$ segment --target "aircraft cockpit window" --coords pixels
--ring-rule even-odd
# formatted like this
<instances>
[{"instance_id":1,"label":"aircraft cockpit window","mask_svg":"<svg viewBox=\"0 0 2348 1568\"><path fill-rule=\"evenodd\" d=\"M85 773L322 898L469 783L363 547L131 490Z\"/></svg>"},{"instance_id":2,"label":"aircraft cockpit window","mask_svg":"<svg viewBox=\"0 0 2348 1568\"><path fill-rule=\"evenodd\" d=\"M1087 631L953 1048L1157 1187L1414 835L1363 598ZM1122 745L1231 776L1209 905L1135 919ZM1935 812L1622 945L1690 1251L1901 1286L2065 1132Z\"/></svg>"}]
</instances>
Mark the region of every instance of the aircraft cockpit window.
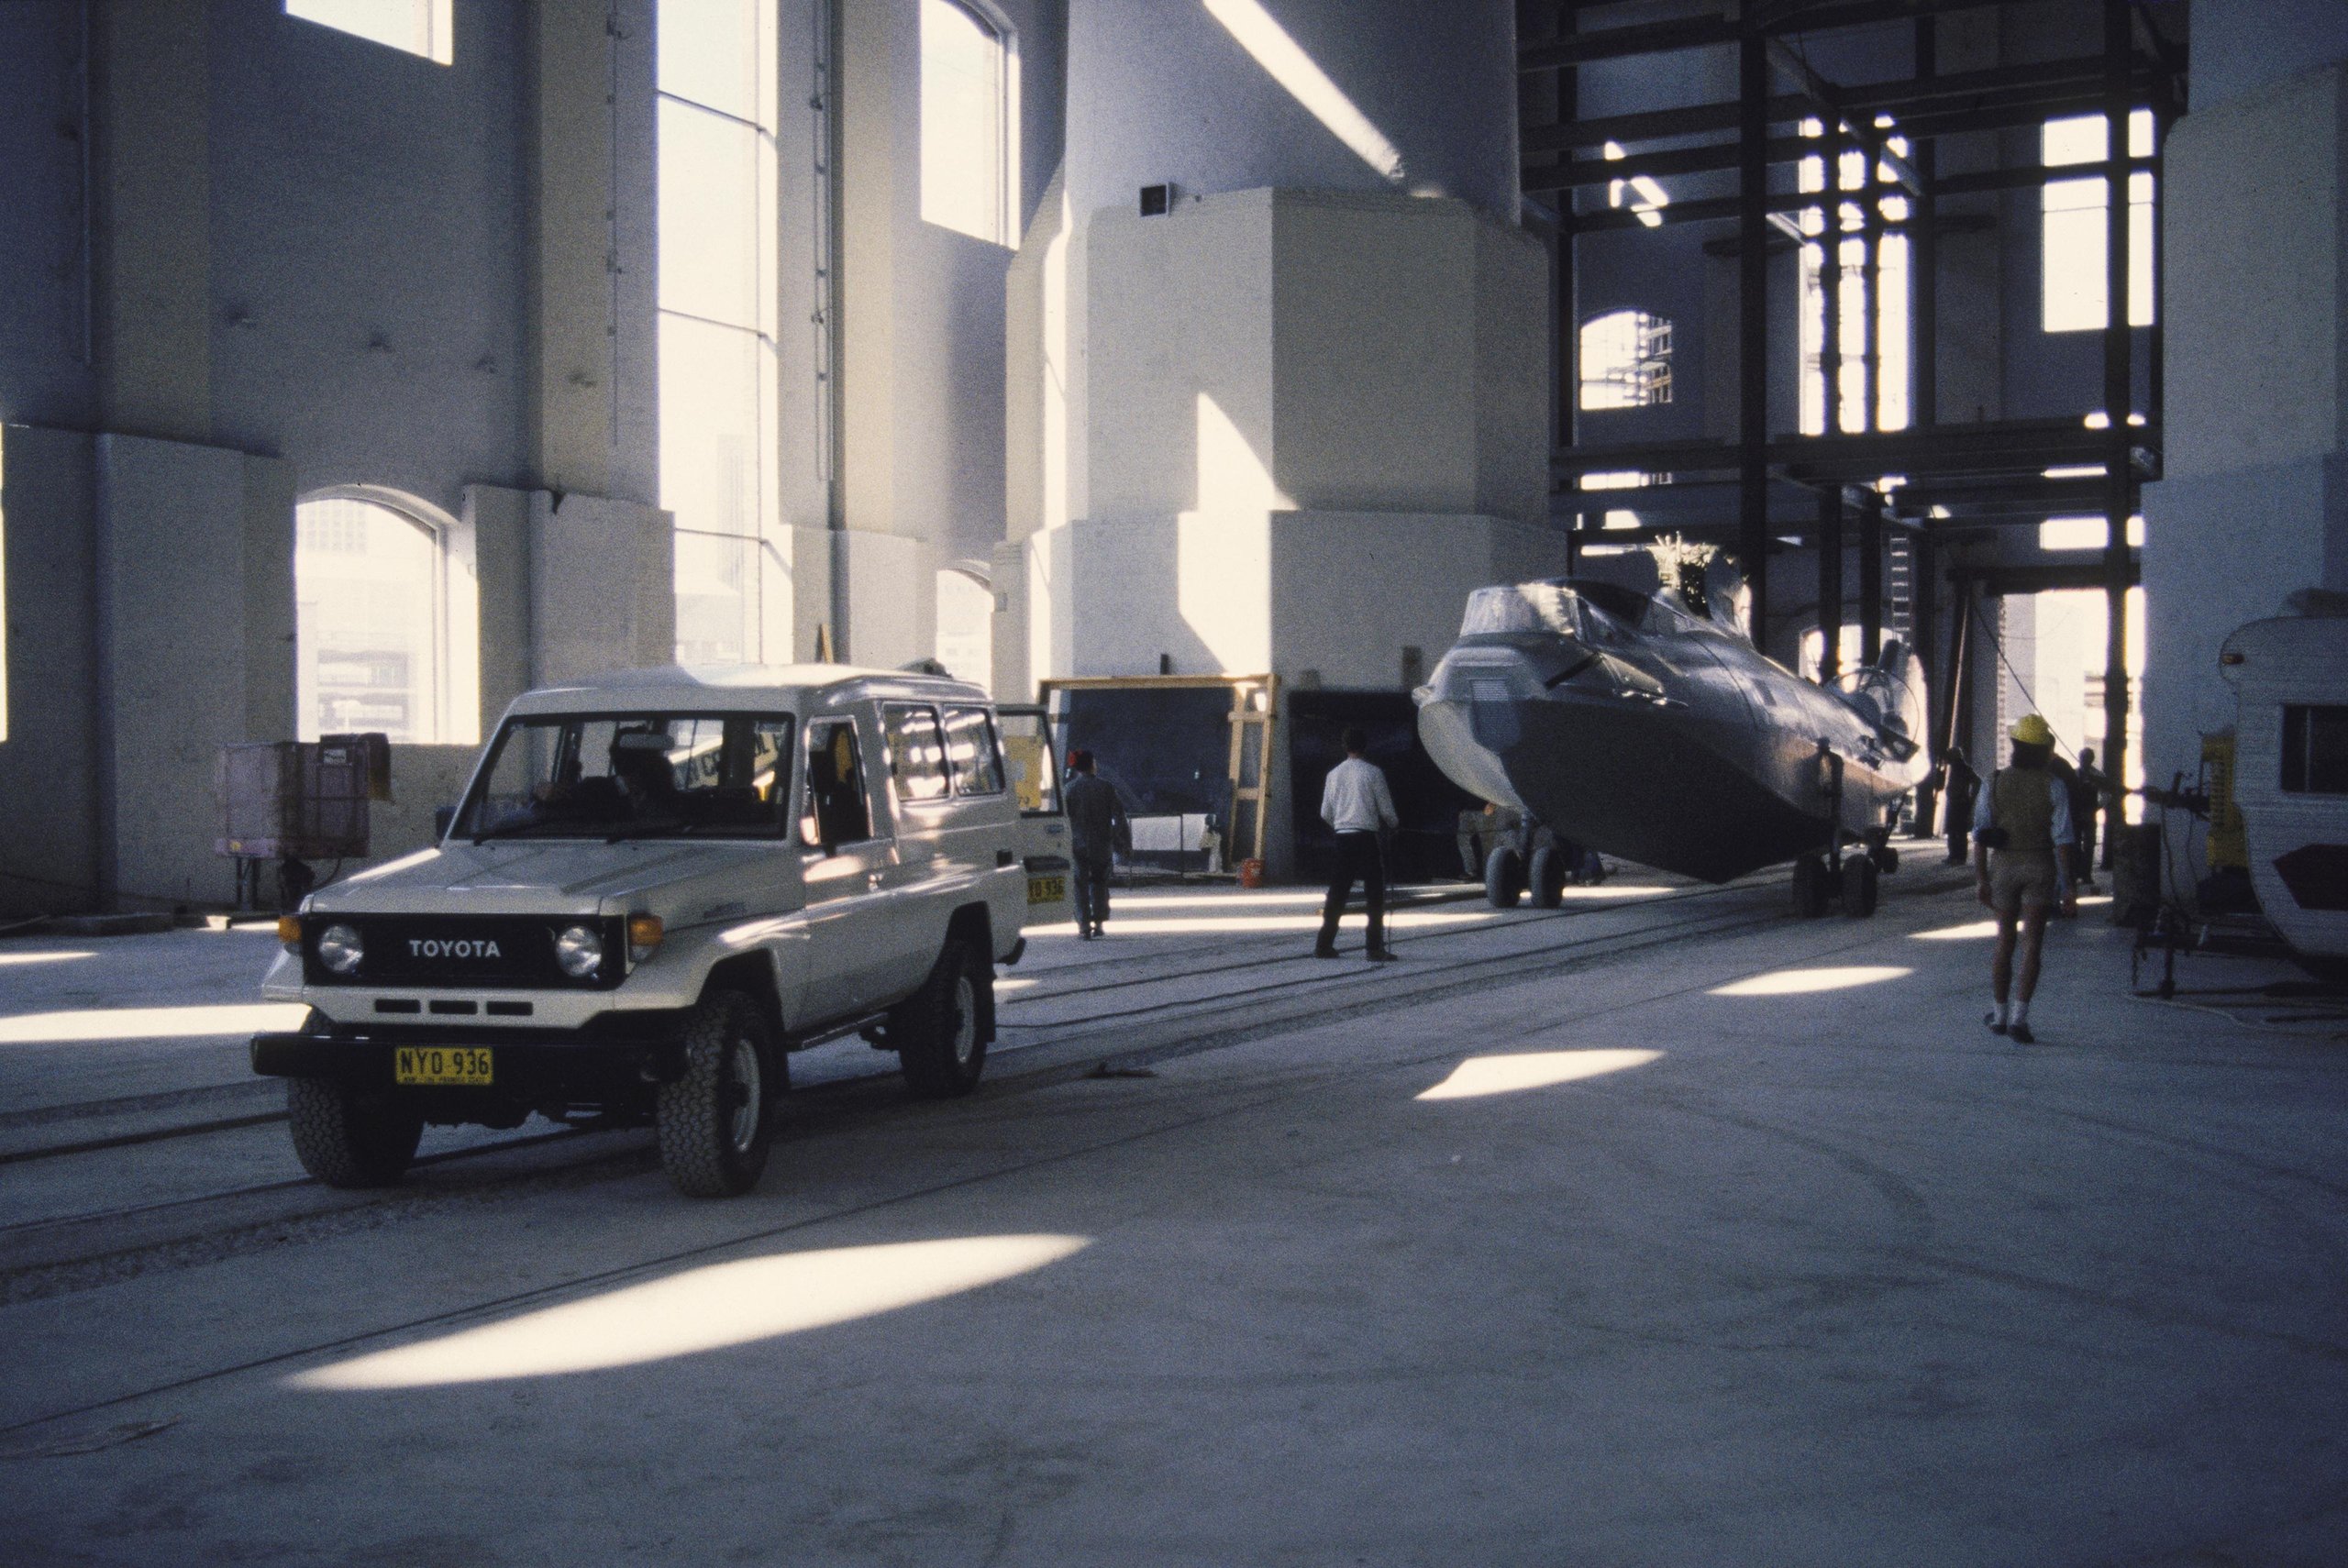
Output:
<instances>
[{"instance_id":1,"label":"aircraft cockpit window","mask_svg":"<svg viewBox=\"0 0 2348 1568\"><path fill-rule=\"evenodd\" d=\"M1460 635L1577 635L1581 632L1573 598L1553 584L1537 582L1479 589L1470 594L1463 622Z\"/></svg>"}]
</instances>

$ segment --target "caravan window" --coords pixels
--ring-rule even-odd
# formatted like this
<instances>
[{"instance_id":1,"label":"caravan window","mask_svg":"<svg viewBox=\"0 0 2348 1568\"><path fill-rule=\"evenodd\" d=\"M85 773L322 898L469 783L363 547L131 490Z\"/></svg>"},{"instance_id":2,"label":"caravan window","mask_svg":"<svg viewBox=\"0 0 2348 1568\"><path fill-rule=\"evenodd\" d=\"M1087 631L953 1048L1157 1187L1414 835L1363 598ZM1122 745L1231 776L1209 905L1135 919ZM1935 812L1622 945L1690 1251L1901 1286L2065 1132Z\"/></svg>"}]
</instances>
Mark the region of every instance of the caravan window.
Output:
<instances>
[{"instance_id":1,"label":"caravan window","mask_svg":"<svg viewBox=\"0 0 2348 1568\"><path fill-rule=\"evenodd\" d=\"M2283 709L2280 788L2287 793L2348 794L2348 705L2286 705Z\"/></svg>"}]
</instances>

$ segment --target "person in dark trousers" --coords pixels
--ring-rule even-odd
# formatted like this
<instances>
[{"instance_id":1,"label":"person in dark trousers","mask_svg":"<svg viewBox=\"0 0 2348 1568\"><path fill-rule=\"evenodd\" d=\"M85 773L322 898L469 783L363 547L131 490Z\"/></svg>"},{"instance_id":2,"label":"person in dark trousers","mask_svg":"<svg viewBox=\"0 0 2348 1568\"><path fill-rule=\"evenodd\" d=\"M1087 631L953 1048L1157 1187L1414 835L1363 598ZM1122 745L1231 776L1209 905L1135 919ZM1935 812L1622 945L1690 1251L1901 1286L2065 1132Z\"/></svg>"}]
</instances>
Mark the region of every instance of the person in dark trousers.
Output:
<instances>
[{"instance_id":1,"label":"person in dark trousers","mask_svg":"<svg viewBox=\"0 0 2348 1568\"><path fill-rule=\"evenodd\" d=\"M1109 911L1108 885L1116 847L1130 841L1130 824L1114 787L1096 776L1094 759L1091 752L1078 747L1069 753L1070 776L1064 789L1064 803L1070 829L1076 913L1080 937L1089 940L1102 936Z\"/></svg>"},{"instance_id":2,"label":"person in dark trousers","mask_svg":"<svg viewBox=\"0 0 2348 1568\"><path fill-rule=\"evenodd\" d=\"M2076 911L2073 880L2076 836L2071 820L2069 791L2048 767L2054 738L2044 718L2032 712L2012 726L2011 767L1998 771L1981 793L1973 819L1977 899L1997 916L1992 967L1993 1007L1984 1021L1992 1032L2026 1045L2034 1043L2028 1010L2039 977L2043 945L2049 916L2058 907ZM2016 946L2020 946L2020 973L2015 973Z\"/></svg>"},{"instance_id":3,"label":"person in dark trousers","mask_svg":"<svg viewBox=\"0 0 2348 1568\"><path fill-rule=\"evenodd\" d=\"M1944 761L1944 807L1949 865L1963 865L1968 857L1968 840L1980 779L1961 747L1951 746Z\"/></svg>"},{"instance_id":4,"label":"person in dark trousers","mask_svg":"<svg viewBox=\"0 0 2348 1568\"><path fill-rule=\"evenodd\" d=\"M1384 939L1385 883L1380 836L1400 824L1388 783L1382 770L1366 760L1367 736L1358 727L1348 727L1341 737L1347 757L1329 773L1324 788L1321 816L1336 833L1335 866L1328 890L1314 956L1327 958L1338 957L1335 943L1340 919L1356 880L1363 884L1368 908L1368 959L1372 962L1392 962L1397 956L1387 948Z\"/></svg>"},{"instance_id":5,"label":"person in dark trousers","mask_svg":"<svg viewBox=\"0 0 2348 1568\"><path fill-rule=\"evenodd\" d=\"M2077 862L2081 889L2095 891L2094 871L2098 841L2098 812L2110 780L2097 767L2097 753L2093 747L2081 747L2071 798L2072 821L2077 838Z\"/></svg>"}]
</instances>

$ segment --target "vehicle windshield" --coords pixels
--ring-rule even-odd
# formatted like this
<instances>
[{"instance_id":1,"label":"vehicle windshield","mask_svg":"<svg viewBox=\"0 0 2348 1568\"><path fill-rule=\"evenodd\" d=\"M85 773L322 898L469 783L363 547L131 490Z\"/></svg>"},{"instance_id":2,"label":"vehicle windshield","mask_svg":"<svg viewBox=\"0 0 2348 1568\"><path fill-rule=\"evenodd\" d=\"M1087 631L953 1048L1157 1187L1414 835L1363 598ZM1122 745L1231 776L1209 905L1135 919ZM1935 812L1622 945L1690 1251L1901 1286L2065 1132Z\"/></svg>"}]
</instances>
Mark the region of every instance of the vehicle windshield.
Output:
<instances>
[{"instance_id":1,"label":"vehicle windshield","mask_svg":"<svg viewBox=\"0 0 2348 1568\"><path fill-rule=\"evenodd\" d=\"M792 719L779 714L552 714L510 720L503 728L451 830L456 838L539 837L620 839L664 836L767 838L784 833L790 784Z\"/></svg>"}]
</instances>

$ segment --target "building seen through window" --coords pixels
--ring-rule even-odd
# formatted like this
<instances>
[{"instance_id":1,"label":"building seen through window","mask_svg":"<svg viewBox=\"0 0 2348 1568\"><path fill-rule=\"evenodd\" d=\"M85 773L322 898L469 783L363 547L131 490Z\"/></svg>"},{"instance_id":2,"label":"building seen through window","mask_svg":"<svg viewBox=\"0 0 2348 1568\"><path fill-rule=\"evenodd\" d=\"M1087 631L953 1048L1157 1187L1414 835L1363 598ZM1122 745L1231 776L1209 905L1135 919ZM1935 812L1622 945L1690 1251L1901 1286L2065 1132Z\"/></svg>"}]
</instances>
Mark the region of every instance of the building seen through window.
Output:
<instances>
[{"instance_id":1,"label":"building seen through window","mask_svg":"<svg viewBox=\"0 0 2348 1568\"><path fill-rule=\"evenodd\" d=\"M993 244L1013 244L1012 210L1015 200L1014 120L1012 88L1016 61L1004 32L978 10L957 0L920 0L920 203L923 220Z\"/></svg>"},{"instance_id":2,"label":"building seen through window","mask_svg":"<svg viewBox=\"0 0 2348 1568\"><path fill-rule=\"evenodd\" d=\"M2043 327L2048 333L2102 329L2108 323L2108 181L2100 177L2048 180L2043 191L2042 282ZM2155 216L2154 175L2150 171L2131 172L2128 181L2129 326L2147 326L2154 320L2154 245ZM2048 168L2102 163L2109 154L2108 120L2101 115L2048 120L2042 134L2043 162ZM2129 117L2129 154L2133 159L2150 158L2154 150L2154 127L2150 109L2137 109Z\"/></svg>"},{"instance_id":3,"label":"building seen through window","mask_svg":"<svg viewBox=\"0 0 2348 1568\"><path fill-rule=\"evenodd\" d=\"M660 0L658 18L659 358L660 502L676 521L677 657L687 664L755 662L762 657L764 541L777 526L780 443L776 339L776 98L772 0Z\"/></svg>"},{"instance_id":4,"label":"building seen through window","mask_svg":"<svg viewBox=\"0 0 2348 1568\"><path fill-rule=\"evenodd\" d=\"M1668 403L1672 401L1672 324L1668 319L1635 309L1623 309L1594 316L1582 325L1579 335L1579 406L1586 411L1632 408Z\"/></svg>"},{"instance_id":5,"label":"building seen through window","mask_svg":"<svg viewBox=\"0 0 2348 1568\"><path fill-rule=\"evenodd\" d=\"M444 739L445 616L441 542L432 527L386 505L361 499L332 498L306 502L296 508L296 692L299 738L315 740L323 734L381 731L396 743L429 743Z\"/></svg>"}]
</instances>

